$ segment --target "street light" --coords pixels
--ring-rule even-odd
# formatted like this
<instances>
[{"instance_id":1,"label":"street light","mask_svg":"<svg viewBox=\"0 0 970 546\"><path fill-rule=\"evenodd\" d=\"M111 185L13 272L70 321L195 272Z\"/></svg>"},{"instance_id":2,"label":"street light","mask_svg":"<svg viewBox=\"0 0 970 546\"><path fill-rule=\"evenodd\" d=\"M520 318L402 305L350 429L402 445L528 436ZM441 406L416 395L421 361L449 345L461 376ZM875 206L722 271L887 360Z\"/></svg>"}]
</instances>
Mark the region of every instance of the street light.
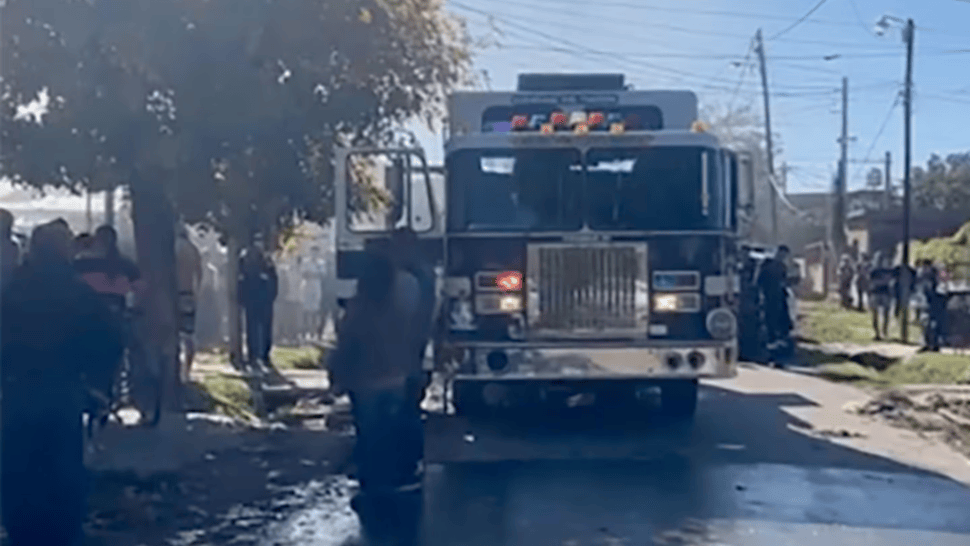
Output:
<instances>
[{"instance_id":1,"label":"street light","mask_svg":"<svg viewBox=\"0 0 970 546\"><path fill-rule=\"evenodd\" d=\"M903 29L903 40L906 45L906 71L904 93L904 168L903 191L903 236L900 301L900 316L901 338L905 344L908 340L908 313L910 293L909 245L910 237L911 211L911 125L913 49L915 29L915 25L912 18L904 20L890 15L885 15L875 23L875 33L881 36L889 30L893 23L905 25Z\"/></svg>"}]
</instances>

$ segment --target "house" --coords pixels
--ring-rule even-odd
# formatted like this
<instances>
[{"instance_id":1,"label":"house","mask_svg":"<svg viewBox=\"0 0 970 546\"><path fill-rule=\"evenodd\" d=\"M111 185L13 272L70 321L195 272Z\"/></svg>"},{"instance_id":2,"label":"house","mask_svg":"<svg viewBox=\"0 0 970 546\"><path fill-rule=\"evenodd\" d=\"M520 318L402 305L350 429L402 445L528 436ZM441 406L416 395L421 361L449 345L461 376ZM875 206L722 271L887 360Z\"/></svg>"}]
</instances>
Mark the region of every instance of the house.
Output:
<instances>
[{"instance_id":1,"label":"house","mask_svg":"<svg viewBox=\"0 0 970 546\"><path fill-rule=\"evenodd\" d=\"M898 245L903 237L902 211L901 207L893 207L888 210L860 211L849 215L846 223L847 233L847 240L850 246L859 252L871 255L877 251L888 253L896 259ZM910 239L925 239L949 236L953 234L970 219L970 211L943 211L936 209L914 207L911 211L910 232Z\"/></svg>"}]
</instances>

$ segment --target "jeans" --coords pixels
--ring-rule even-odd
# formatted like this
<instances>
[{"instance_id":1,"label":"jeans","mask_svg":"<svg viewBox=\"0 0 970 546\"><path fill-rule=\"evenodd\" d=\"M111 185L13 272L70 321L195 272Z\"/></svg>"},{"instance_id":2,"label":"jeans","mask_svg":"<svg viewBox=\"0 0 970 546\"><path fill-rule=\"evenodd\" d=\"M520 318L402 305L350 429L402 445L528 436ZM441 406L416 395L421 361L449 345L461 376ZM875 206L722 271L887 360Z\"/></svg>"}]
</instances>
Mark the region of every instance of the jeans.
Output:
<instances>
[{"instance_id":1,"label":"jeans","mask_svg":"<svg viewBox=\"0 0 970 546\"><path fill-rule=\"evenodd\" d=\"M273 323L273 310L271 305L266 308L258 306L246 306L245 313L247 358L251 362L258 359L268 364L272 345Z\"/></svg>"},{"instance_id":2,"label":"jeans","mask_svg":"<svg viewBox=\"0 0 970 546\"><path fill-rule=\"evenodd\" d=\"M357 444L355 450L357 474L362 490L378 492L391 490L414 482L421 454L416 446L423 446L422 427L419 413L406 388L394 389L359 389L351 393L352 406L357 432Z\"/></svg>"}]
</instances>

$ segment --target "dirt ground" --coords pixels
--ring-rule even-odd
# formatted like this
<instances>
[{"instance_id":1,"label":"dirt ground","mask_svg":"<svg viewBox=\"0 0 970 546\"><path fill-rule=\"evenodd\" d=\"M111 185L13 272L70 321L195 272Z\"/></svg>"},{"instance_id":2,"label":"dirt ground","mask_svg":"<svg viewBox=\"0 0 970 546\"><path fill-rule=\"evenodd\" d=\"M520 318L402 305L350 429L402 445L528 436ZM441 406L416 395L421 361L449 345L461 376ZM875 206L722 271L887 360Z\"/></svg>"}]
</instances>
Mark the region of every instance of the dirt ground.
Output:
<instances>
[{"instance_id":1,"label":"dirt ground","mask_svg":"<svg viewBox=\"0 0 970 546\"><path fill-rule=\"evenodd\" d=\"M206 452L200 460L183 465L176 471L156 473L142 477L134 472L98 471L94 473L94 488L90 499L91 513L88 530L88 546L155 546L219 544L257 544L260 536L245 534L246 528L261 529L304 503L317 503L309 497L322 493L312 491L314 484L328 488L350 486L344 477L354 438L348 434L303 430L288 430L268 432L236 432L244 437L240 445L217 451Z\"/></svg>"}]
</instances>

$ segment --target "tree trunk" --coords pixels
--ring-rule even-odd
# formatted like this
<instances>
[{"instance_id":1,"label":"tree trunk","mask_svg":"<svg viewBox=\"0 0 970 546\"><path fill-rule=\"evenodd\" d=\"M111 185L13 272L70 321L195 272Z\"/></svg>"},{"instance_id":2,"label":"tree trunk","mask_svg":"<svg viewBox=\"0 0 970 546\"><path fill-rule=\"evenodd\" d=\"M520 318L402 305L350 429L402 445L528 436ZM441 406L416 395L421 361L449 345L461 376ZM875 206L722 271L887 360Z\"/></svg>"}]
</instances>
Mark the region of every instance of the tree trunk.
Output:
<instances>
[{"instance_id":1,"label":"tree trunk","mask_svg":"<svg viewBox=\"0 0 970 546\"><path fill-rule=\"evenodd\" d=\"M244 370L242 347L242 323L239 311L239 298L236 290L239 277L239 240L230 230L227 243L228 248L227 252L228 258L226 265L226 296L228 300L229 330L229 361L236 370Z\"/></svg>"},{"instance_id":2,"label":"tree trunk","mask_svg":"<svg viewBox=\"0 0 970 546\"><path fill-rule=\"evenodd\" d=\"M174 207L162 188L162 181L138 177L131 182L132 214L139 265L148 287L141 303L144 313L147 355L157 367L161 381L162 409L169 412L181 410L181 386L178 372L179 346L177 319L177 284L175 258L175 220Z\"/></svg>"}]
</instances>

